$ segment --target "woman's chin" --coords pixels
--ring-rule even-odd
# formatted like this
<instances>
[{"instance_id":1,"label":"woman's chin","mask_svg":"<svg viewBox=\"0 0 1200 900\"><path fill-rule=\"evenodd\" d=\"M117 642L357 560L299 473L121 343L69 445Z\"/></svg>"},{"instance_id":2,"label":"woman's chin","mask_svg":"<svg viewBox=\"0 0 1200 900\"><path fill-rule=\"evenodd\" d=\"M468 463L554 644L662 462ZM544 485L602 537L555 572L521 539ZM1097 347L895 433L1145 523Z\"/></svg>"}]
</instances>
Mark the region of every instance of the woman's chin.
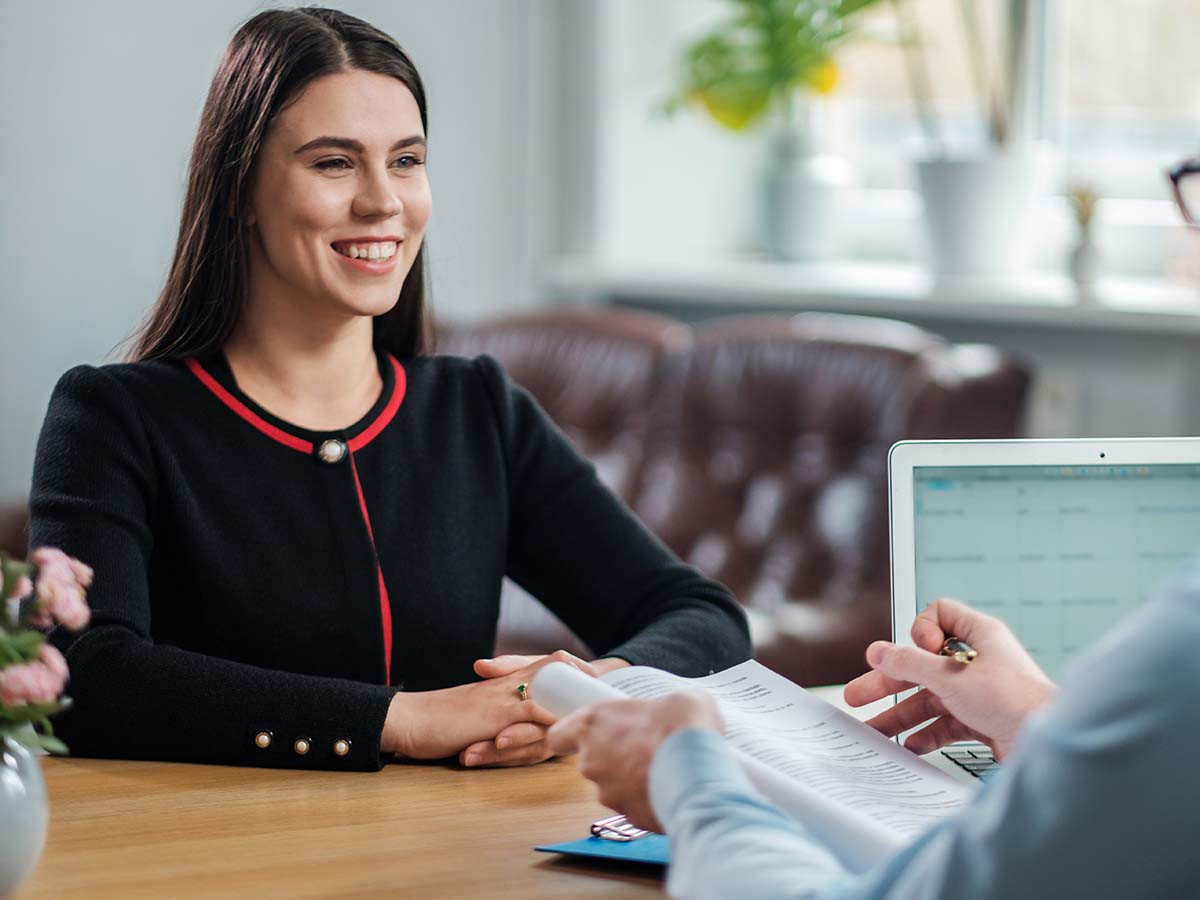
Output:
<instances>
[{"instance_id":1,"label":"woman's chin","mask_svg":"<svg viewBox=\"0 0 1200 900\"><path fill-rule=\"evenodd\" d=\"M355 317L376 317L387 313L395 307L399 298L399 287L395 292L366 297L360 293L353 296L342 296L337 298L339 307Z\"/></svg>"}]
</instances>

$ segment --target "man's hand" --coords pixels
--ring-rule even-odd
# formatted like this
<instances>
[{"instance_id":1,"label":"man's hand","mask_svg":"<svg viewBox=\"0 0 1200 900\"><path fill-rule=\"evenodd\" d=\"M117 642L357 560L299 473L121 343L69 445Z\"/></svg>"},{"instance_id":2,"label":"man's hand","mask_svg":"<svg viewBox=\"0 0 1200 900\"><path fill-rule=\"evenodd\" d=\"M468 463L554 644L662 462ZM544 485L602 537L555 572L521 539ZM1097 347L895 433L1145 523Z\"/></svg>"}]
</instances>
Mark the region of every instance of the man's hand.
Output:
<instances>
[{"instance_id":1,"label":"man's hand","mask_svg":"<svg viewBox=\"0 0 1200 900\"><path fill-rule=\"evenodd\" d=\"M848 683L843 697L850 706L858 707L920 685L924 688L866 723L890 737L934 720L906 740L905 747L922 755L959 740L979 740L991 746L998 760L1008 754L1027 715L1051 701L1056 687L1021 646L1005 623L952 600L939 600L920 612L910 630L916 647L898 646L884 640L871 643L865 656L873 670ZM977 659L965 665L938 653L948 635L956 635L978 651Z\"/></svg>"},{"instance_id":2,"label":"man's hand","mask_svg":"<svg viewBox=\"0 0 1200 900\"><path fill-rule=\"evenodd\" d=\"M674 732L693 727L709 728L719 733L723 730L723 722L715 701L705 694L679 693L653 701L635 700L618 700L591 705L566 716L551 728L548 737L550 747L555 754L579 753L579 771L598 785L600 803L626 815L635 826L659 832L663 830L650 805L647 782L650 765L659 747Z\"/></svg>"}]
</instances>

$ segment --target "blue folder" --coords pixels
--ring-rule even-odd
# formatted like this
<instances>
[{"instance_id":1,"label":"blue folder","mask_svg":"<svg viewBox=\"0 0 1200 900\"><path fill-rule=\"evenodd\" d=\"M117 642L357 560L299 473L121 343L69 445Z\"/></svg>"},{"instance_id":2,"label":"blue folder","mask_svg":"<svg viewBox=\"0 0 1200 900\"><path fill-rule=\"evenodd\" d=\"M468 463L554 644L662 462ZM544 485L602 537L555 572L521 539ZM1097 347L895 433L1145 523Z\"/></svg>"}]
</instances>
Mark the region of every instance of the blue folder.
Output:
<instances>
[{"instance_id":1,"label":"blue folder","mask_svg":"<svg viewBox=\"0 0 1200 900\"><path fill-rule=\"evenodd\" d=\"M534 850L601 859L662 865L669 863L669 846L667 837L657 834L649 834L644 837L629 841L614 841L591 836L578 840L551 845L538 846Z\"/></svg>"}]
</instances>

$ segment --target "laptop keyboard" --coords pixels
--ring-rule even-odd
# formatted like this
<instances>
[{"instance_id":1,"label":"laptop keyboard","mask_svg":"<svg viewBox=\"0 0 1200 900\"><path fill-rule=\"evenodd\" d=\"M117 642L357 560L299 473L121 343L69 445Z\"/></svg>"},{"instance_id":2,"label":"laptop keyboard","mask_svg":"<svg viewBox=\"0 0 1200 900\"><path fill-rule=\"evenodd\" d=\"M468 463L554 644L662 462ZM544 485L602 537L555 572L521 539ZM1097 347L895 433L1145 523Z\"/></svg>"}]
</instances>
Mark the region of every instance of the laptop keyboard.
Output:
<instances>
[{"instance_id":1,"label":"laptop keyboard","mask_svg":"<svg viewBox=\"0 0 1200 900\"><path fill-rule=\"evenodd\" d=\"M984 744L976 742L965 742L954 744L941 751L943 755L975 777L985 781L993 777L999 770L999 764L995 759L991 748Z\"/></svg>"}]
</instances>

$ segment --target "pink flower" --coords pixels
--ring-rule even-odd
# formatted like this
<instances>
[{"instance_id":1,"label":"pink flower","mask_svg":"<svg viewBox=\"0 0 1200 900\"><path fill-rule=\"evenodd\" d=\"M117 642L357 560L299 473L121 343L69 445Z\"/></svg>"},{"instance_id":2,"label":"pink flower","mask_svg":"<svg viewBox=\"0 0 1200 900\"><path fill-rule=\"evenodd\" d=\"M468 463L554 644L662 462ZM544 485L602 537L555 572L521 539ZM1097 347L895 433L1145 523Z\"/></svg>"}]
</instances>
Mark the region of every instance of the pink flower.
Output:
<instances>
[{"instance_id":1,"label":"pink flower","mask_svg":"<svg viewBox=\"0 0 1200 900\"><path fill-rule=\"evenodd\" d=\"M85 589L91 582L93 574L91 569L56 548L43 547L34 551L31 558L37 567L36 591L39 603L33 615L33 621L40 626L51 624L50 619L56 620L71 630L78 630L86 626L90 618L90 610L86 604Z\"/></svg>"},{"instance_id":2,"label":"pink flower","mask_svg":"<svg viewBox=\"0 0 1200 900\"><path fill-rule=\"evenodd\" d=\"M57 677L63 680L64 684L69 679L69 672L65 657L56 647L48 643L42 643L39 654L39 660Z\"/></svg>"},{"instance_id":3,"label":"pink flower","mask_svg":"<svg viewBox=\"0 0 1200 900\"><path fill-rule=\"evenodd\" d=\"M63 565L70 569L80 586L85 589L91 586L94 574L93 569L78 560L71 557L59 549L51 547L41 547L34 550L31 555L31 561L40 569L47 566Z\"/></svg>"},{"instance_id":4,"label":"pink flower","mask_svg":"<svg viewBox=\"0 0 1200 900\"><path fill-rule=\"evenodd\" d=\"M11 707L26 703L36 704L53 702L62 694L66 680L66 666L61 654L51 648L57 657L48 657L52 662L40 660L34 662L14 665L0 669L0 704Z\"/></svg>"}]
</instances>

